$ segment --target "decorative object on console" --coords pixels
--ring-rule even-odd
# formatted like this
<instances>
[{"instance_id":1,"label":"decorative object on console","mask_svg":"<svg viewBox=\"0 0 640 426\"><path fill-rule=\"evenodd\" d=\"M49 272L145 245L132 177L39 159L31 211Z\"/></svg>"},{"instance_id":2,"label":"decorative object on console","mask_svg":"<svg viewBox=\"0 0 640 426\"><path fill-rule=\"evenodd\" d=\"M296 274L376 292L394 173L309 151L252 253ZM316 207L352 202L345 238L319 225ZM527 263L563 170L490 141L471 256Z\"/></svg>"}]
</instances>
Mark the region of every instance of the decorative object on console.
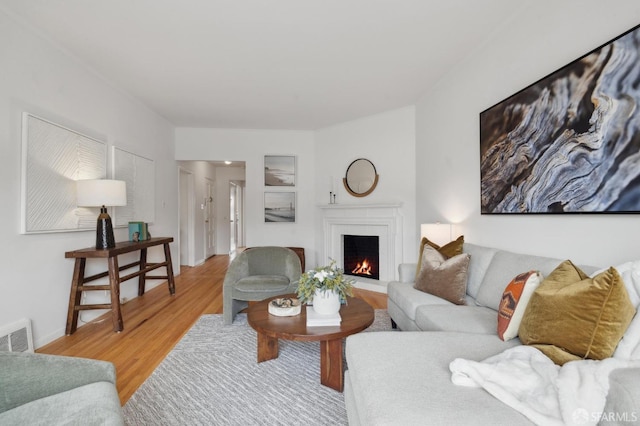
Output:
<instances>
[{"instance_id":1,"label":"decorative object on console","mask_svg":"<svg viewBox=\"0 0 640 426\"><path fill-rule=\"evenodd\" d=\"M347 168L346 175L343 179L344 186L348 193L355 197L363 197L368 195L373 192L377 185L379 177L375 167L371 161L363 158L360 158L353 161ZM333 201L335 204L335 197Z\"/></svg>"},{"instance_id":2,"label":"decorative object on console","mask_svg":"<svg viewBox=\"0 0 640 426\"><path fill-rule=\"evenodd\" d=\"M127 202L126 191L126 185L124 181L103 179L92 179L90 180L80 180L76 182L77 188L77 205L83 207L101 207L100 214L97 219L96 240L96 249L105 249L115 247L115 238L113 232L113 227L111 219L107 212L106 206L125 206Z\"/></svg>"},{"instance_id":3,"label":"decorative object on console","mask_svg":"<svg viewBox=\"0 0 640 426\"><path fill-rule=\"evenodd\" d=\"M420 271L416 278L414 289L435 295L458 305L466 305L466 285L470 255L465 253L454 256L448 259L437 250L429 245L425 245L424 247Z\"/></svg>"},{"instance_id":4,"label":"decorative object on console","mask_svg":"<svg viewBox=\"0 0 640 426\"><path fill-rule=\"evenodd\" d=\"M128 226L129 232L129 241L135 242L144 241L151 237L148 231L148 224L144 222L129 222Z\"/></svg>"},{"instance_id":5,"label":"decorative object on console","mask_svg":"<svg viewBox=\"0 0 640 426\"><path fill-rule=\"evenodd\" d=\"M297 295L302 303L313 303L315 310L316 302L319 302L319 314L329 314L331 311L327 305L332 306L335 312L339 311L341 302L346 302L348 296L352 296L354 280L345 278L344 271L336 266L336 261L332 259L328 266L318 267L302 274L299 280L297 290ZM327 300L332 292L337 293L337 300Z\"/></svg>"},{"instance_id":6,"label":"decorative object on console","mask_svg":"<svg viewBox=\"0 0 640 426\"><path fill-rule=\"evenodd\" d=\"M588 359L602 359L611 357L637 310L631 302L624 283L616 269L612 267L591 278L568 260L560 264L554 271L549 274L532 295L519 328L519 337L523 344L532 345L540 350L557 364L561 365L571 360Z\"/></svg>"},{"instance_id":7,"label":"decorative object on console","mask_svg":"<svg viewBox=\"0 0 640 426\"><path fill-rule=\"evenodd\" d=\"M535 290L540 284L543 278L539 271L531 271L517 275L506 287L501 300L498 312L497 332L499 337L505 341L515 338L518 334L518 330L527 306L532 295Z\"/></svg>"},{"instance_id":8,"label":"decorative object on console","mask_svg":"<svg viewBox=\"0 0 640 426\"><path fill-rule=\"evenodd\" d=\"M637 155L637 140L640 133L640 86L636 83L640 77L640 27L639 25L508 98L480 113L481 214L510 213L605 213L640 212L640 168L634 166Z\"/></svg>"}]
</instances>

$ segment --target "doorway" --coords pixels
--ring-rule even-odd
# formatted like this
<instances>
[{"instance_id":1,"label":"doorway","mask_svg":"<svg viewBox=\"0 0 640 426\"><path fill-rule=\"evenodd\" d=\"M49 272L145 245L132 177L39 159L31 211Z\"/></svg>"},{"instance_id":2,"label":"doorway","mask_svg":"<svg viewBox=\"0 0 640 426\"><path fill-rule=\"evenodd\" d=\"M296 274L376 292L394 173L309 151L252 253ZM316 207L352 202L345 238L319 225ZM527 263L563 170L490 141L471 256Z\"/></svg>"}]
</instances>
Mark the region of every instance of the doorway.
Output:
<instances>
[{"instance_id":1,"label":"doorway","mask_svg":"<svg viewBox=\"0 0 640 426\"><path fill-rule=\"evenodd\" d=\"M229 207L230 229L230 249L229 254L234 255L237 249L245 246L244 237L244 181L231 180L229 183Z\"/></svg>"}]
</instances>

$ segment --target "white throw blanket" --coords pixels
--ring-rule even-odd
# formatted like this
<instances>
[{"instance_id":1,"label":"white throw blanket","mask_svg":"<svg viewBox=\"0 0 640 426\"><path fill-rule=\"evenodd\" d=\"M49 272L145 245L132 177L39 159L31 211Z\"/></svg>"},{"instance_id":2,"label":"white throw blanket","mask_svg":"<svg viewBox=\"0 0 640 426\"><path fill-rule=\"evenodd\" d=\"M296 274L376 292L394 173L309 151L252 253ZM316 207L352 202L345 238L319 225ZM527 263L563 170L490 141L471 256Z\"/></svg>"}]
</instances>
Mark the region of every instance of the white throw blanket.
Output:
<instances>
[{"instance_id":1,"label":"white throw blanket","mask_svg":"<svg viewBox=\"0 0 640 426\"><path fill-rule=\"evenodd\" d=\"M614 358L610 358L600 361L588 360L568 362L560 368L541 352L534 347L522 345L508 349L481 362L472 361L458 358L450 363L453 384L465 386L481 387L500 400L521 413L538 425L596 425L604 409L609 386L608 376L611 371L618 368L640 366L640 361L632 361Z\"/></svg>"}]
</instances>

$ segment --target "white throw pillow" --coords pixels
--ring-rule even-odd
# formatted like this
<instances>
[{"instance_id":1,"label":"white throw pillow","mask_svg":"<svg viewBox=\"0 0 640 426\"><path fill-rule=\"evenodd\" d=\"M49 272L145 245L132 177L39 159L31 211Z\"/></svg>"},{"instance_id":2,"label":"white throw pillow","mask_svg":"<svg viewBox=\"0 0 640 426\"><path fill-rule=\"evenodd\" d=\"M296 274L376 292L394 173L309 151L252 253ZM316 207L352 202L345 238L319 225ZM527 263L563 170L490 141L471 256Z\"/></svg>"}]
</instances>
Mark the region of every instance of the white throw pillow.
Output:
<instances>
[{"instance_id":1,"label":"white throw pillow","mask_svg":"<svg viewBox=\"0 0 640 426\"><path fill-rule=\"evenodd\" d=\"M640 359L640 315L636 312L634 317L614 352L613 357L623 359ZM635 307L637 311L640 309L640 261L632 261L615 267L622 279L626 288L631 302ZM603 270L592 273L592 277L603 271Z\"/></svg>"},{"instance_id":2,"label":"white throw pillow","mask_svg":"<svg viewBox=\"0 0 640 426\"><path fill-rule=\"evenodd\" d=\"M514 338L518 335L518 331L528 303L533 293L543 280L542 274L538 271L533 270L525 273L519 274L509 283L505 289L499 306L497 331L498 335L502 340L506 341Z\"/></svg>"}]
</instances>

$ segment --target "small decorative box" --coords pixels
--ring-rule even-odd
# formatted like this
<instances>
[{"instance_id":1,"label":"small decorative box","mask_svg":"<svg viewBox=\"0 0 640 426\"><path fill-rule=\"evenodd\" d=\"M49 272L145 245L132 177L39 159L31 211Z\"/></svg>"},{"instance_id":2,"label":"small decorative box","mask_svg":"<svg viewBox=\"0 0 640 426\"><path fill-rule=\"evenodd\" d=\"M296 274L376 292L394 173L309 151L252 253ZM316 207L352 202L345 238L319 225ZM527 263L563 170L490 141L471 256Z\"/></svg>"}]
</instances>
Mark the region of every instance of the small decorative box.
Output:
<instances>
[{"instance_id":1,"label":"small decorative box","mask_svg":"<svg viewBox=\"0 0 640 426\"><path fill-rule=\"evenodd\" d=\"M270 314L277 316L292 316L299 315L301 311L301 305L298 299L292 298L278 298L271 301L268 306L268 310Z\"/></svg>"}]
</instances>

